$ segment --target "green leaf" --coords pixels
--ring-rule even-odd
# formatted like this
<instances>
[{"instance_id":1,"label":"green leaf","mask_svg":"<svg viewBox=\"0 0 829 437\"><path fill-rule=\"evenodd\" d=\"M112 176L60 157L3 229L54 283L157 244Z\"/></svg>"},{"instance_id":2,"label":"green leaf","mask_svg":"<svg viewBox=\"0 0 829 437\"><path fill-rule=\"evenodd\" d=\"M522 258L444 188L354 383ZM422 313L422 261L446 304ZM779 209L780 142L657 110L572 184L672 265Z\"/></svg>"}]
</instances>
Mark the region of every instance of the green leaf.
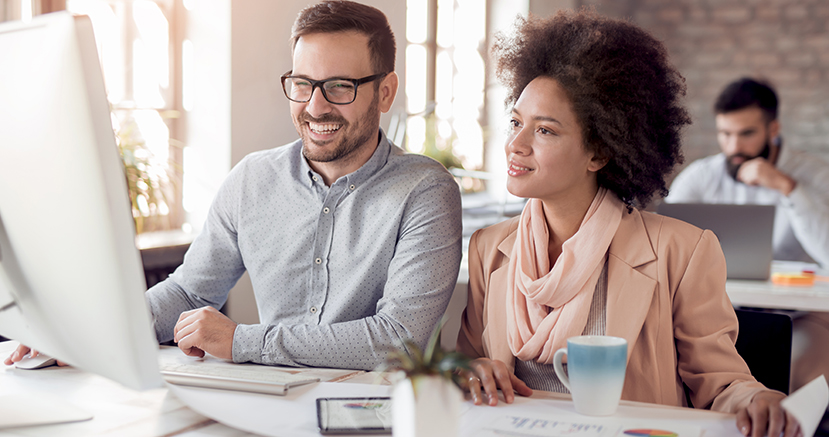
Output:
<instances>
[{"instance_id":1,"label":"green leaf","mask_svg":"<svg viewBox=\"0 0 829 437\"><path fill-rule=\"evenodd\" d=\"M386 362L382 367L383 371L394 369L403 371L409 379L424 375L439 375L447 379L455 380L455 372L460 369L468 369L469 359L461 353L446 351L440 347L440 331L448 319L444 316L435 328L427 343L424 351L417 344L411 341L404 341L396 350L389 352Z\"/></svg>"}]
</instances>

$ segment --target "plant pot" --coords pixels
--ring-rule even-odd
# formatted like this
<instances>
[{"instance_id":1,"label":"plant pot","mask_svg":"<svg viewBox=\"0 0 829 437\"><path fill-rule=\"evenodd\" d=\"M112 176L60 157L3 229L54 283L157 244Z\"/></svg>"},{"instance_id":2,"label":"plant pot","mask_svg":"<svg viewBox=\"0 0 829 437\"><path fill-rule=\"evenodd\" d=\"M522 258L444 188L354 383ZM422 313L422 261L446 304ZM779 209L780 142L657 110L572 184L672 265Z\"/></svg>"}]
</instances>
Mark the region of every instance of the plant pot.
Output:
<instances>
[{"instance_id":1,"label":"plant pot","mask_svg":"<svg viewBox=\"0 0 829 437\"><path fill-rule=\"evenodd\" d=\"M463 400L463 396L459 388L450 380L440 376L417 376L399 381L395 386L392 393L393 437L457 437L459 428L460 407Z\"/></svg>"}]
</instances>

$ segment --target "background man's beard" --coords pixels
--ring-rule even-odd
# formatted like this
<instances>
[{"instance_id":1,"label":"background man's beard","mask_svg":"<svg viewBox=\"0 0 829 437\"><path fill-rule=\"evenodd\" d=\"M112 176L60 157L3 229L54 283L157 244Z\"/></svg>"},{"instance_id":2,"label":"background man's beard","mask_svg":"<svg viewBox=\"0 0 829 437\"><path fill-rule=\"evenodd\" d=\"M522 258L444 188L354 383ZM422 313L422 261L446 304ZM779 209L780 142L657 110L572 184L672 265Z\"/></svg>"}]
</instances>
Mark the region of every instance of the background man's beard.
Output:
<instances>
[{"instance_id":1,"label":"background man's beard","mask_svg":"<svg viewBox=\"0 0 829 437\"><path fill-rule=\"evenodd\" d=\"M747 161L760 157L767 159L769 158L771 150L770 143L771 145L771 138L767 138L764 147L760 152L760 153L754 156L750 156L739 153L728 156L726 160L726 168L727 172L734 180L738 180L737 176L740 168ZM743 163L735 164L732 160L737 157L744 157Z\"/></svg>"}]
</instances>

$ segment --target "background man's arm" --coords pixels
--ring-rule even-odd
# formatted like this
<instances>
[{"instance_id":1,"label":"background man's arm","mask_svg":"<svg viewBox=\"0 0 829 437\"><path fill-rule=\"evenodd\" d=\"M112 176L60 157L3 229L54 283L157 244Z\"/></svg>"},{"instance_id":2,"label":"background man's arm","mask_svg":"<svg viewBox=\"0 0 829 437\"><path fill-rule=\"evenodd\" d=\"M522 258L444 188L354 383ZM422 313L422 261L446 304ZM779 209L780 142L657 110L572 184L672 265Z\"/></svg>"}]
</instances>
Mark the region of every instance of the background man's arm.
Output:
<instances>
[{"instance_id":1,"label":"background man's arm","mask_svg":"<svg viewBox=\"0 0 829 437\"><path fill-rule=\"evenodd\" d=\"M797 182L796 186L782 202L783 210L788 217L795 235L805 251L824 268L829 268L829 168L819 168L807 179L802 177ZM819 161L820 164L827 165L823 161Z\"/></svg>"},{"instance_id":2,"label":"background man's arm","mask_svg":"<svg viewBox=\"0 0 829 437\"><path fill-rule=\"evenodd\" d=\"M690 165L676 176L671 185L668 196L665 197L664 201L670 203L691 203L704 202L703 187L706 182L706 176L701 164L702 163L696 162Z\"/></svg>"}]
</instances>

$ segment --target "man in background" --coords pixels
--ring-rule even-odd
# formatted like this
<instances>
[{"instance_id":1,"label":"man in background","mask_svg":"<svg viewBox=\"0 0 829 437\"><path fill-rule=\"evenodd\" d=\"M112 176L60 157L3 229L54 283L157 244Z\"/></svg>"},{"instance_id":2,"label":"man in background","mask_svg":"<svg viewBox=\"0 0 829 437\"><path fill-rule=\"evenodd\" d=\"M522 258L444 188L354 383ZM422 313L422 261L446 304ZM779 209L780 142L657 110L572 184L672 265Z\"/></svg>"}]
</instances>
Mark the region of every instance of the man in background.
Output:
<instances>
[{"instance_id":1,"label":"man in background","mask_svg":"<svg viewBox=\"0 0 829 437\"><path fill-rule=\"evenodd\" d=\"M778 99L773 89L765 84L746 77L730 84L722 91L715 104L717 135L722 153L701 159L691 164L675 178L665 201L672 203L711 203L776 205L776 212L774 235L774 259L815 262L829 269L829 165L817 157L782 146L778 116Z\"/></svg>"},{"instance_id":2,"label":"man in background","mask_svg":"<svg viewBox=\"0 0 829 437\"><path fill-rule=\"evenodd\" d=\"M280 78L299 139L291 144L250 154L234 167L216 195L201 234L194 240L181 266L167 279L146 292L158 341L174 340L185 353L196 356L210 355L239 362L372 370L383 362L387 354L409 339L423 346L446 308L455 285L461 258L461 209L459 189L452 176L437 161L418 155L409 155L389 142L379 125L381 113L390 110L399 85L394 69L396 45L388 20L378 9L349 1L325 1L301 10L292 28L293 69ZM260 324L240 326L219 312L236 281L248 270L257 302ZM23 345L7 362L19 361L29 350Z\"/></svg>"},{"instance_id":3,"label":"man in background","mask_svg":"<svg viewBox=\"0 0 829 437\"><path fill-rule=\"evenodd\" d=\"M728 85L717 98L715 105L717 136L721 153L693 162L675 178L665 202L674 203L711 203L776 205L773 242L775 260L815 262L824 268L829 268L829 164L815 156L784 147L780 134L780 123L778 119L778 99L774 90L767 84L748 78L742 78ZM821 313L813 313L795 319L795 333L793 341L792 391L829 369L829 316Z\"/></svg>"}]
</instances>

